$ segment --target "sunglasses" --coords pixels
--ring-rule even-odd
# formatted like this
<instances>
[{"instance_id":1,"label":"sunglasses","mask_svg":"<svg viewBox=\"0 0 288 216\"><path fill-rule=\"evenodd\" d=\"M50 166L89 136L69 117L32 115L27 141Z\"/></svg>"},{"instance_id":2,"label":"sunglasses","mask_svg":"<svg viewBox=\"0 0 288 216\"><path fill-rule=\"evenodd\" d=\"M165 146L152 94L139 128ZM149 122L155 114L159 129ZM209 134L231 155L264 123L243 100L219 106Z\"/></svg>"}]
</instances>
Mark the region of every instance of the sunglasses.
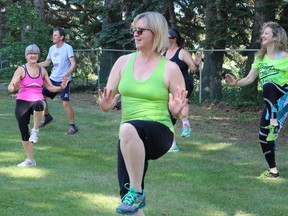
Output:
<instances>
[{"instance_id":1,"label":"sunglasses","mask_svg":"<svg viewBox=\"0 0 288 216\"><path fill-rule=\"evenodd\" d=\"M149 31L153 33L151 30L152 29L138 28L133 28L132 27L131 32L133 35L136 31L137 35L141 36L139 35L143 35L141 34L145 31Z\"/></svg>"},{"instance_id":2,"label":"sunglasses","mask_svg":"<svg viewBox=\"0 0 288 216\"><path fill-rule=\"evenodd\" d=\"M175 37L167 37L170 39L175 39Z\"/></svg>"}]
</instances>

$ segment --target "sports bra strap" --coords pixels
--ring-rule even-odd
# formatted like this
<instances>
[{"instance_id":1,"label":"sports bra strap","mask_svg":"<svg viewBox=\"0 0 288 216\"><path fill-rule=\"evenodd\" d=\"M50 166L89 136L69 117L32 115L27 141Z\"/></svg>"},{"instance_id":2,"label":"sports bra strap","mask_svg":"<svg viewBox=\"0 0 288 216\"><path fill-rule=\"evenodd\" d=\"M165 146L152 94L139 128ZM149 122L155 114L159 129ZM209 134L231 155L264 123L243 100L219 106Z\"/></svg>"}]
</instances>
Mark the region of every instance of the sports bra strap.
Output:
<instances>
[{"instance_id":1,"label":"sports bra strap","mask_svg":"<svg viewBox=\"0 0 288 216\"><path fill-rule=\"evenodd\" d=\"M281 55L281 50L278 50L277 57L276 55L276 60L279 60Z\"/></svg>"}]
</instances>

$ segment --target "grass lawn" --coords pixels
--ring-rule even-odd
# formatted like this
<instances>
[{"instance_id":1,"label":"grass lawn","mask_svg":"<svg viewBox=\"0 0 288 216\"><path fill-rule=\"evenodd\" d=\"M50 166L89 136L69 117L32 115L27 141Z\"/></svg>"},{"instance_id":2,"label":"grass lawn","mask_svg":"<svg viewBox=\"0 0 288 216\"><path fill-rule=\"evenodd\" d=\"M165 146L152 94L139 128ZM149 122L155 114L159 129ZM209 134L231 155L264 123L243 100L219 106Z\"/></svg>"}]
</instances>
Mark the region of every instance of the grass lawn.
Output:
<instances>
[{"instance_id":1,"label":"grass lawn","mask_svg":"<svg viewBox=\"0 0 288 216\"><path fill-rule=\"evenodd\" d=\"M275 180L260 180L256 177L267 168L258 140L259 111L235 110L228 107L223 107L204 104L191 104L192 137L186 138L179 137L181 126L180 122L177 123L177 142L181 151L177 153L168 153L160 159L149 163L149 168L146 178L147 206L145 210L146 216L265 216L279 216L288 215L288 166L287 129L283 129L278 141L277 161L281 177ZM119 203L117 173L117 150L118 130L120 119L120 111L112 111L104 114L93 100L92 94L74 93L71 100L74 111L79 133L71 136L64 133L68 130L67 118L59 98L53 101L48 100L50 111L54 118L53 122L40 131L38 143L34 145L34 153L37 163L37 167L29 168L19 168L15 166L25 158L20 136L14 113L15 101L4 89L0 91L0 215L7 216L45 216L88 216L92 215L101 216L107 216L116 215L115 210Z\"/></svg>"}]
</instances>

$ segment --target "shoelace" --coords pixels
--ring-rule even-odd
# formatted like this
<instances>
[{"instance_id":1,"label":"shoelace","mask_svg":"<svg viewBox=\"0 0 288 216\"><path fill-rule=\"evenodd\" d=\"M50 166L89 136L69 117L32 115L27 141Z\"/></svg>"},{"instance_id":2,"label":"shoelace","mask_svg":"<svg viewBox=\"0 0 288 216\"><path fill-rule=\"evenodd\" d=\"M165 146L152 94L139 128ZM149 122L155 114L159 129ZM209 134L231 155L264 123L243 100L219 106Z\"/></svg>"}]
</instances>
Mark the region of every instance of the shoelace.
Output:
<instances>
[{"instance_id":1,"label":"shoelace","mask_svg":"<svg viewBox=\"0 0 288 216\"><path fill-rule=\"evenodd\" d=\"M128 190L128 193L122 198L122 202L126 204L131 205L136 202L138 202L137 194L135 190L134 189L129 187L129 183L127 183L123 186Z\"/></svg>"}]
</instances>

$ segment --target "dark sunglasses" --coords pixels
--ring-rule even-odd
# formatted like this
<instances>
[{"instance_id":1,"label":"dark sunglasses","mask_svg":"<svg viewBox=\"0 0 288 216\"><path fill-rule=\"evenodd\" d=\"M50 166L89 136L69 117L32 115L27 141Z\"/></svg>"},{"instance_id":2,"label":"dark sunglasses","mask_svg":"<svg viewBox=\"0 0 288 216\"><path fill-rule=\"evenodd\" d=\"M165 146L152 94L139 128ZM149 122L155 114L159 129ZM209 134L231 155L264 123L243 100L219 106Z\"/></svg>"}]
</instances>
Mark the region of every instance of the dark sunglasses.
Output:
<instances>
[{"instance_id":1,"label":"dark sunglasses","mask_svg":"<svg viewBox=\"0 0 288 216\"><path fill-rule=\"evenodd\" d=\"M138 28L133 28L132 27L131 32L133 35L136 31L137 35L141 36L139 35L142 35L143 31L149 31L153 33L151 30L152 29Z\"/></svg>"},{"instance_id":2,"label":"dark sunglasses","mask_svg":"<svg viewBox=\"0 0 288 216\"><path fill-rule=\"evenodd\" d=\"M175 39L175 37L167 37L170 39Z\"/></svg>"}]
</instances>

